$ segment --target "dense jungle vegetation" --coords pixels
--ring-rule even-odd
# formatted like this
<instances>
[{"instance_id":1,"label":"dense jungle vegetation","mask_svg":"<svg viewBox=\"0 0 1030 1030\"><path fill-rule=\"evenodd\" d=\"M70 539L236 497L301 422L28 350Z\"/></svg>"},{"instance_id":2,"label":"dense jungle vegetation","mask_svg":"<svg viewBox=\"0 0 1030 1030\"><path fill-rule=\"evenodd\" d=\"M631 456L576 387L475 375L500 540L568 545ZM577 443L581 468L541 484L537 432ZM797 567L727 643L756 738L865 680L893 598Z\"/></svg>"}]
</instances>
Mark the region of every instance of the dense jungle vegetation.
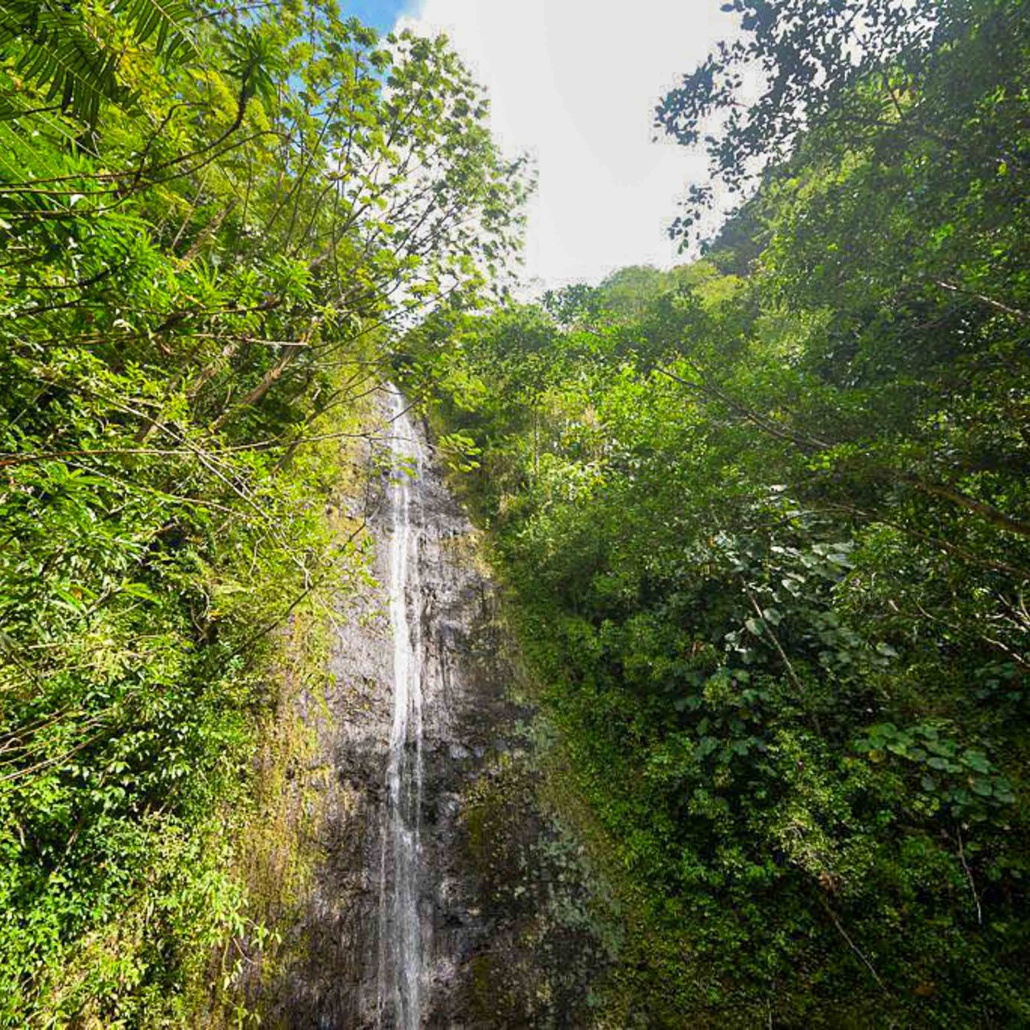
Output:
<instances>
[{"instance_id":1,"label":"dense jungle vegetation","mask_svg":"<svg viewBox=\"0 0 1030 1030\"><path fill-rule=\"evenodd\" d=\"M429 402L458 483L490 534L525 646L543 684L577 791L588 799L619 905L624 940L601 1006L614 1025L1015 1027L1030 1024L1027 801L1030 535L1030 91L1030 14L1020 0L947 0L925 3L732 0L743 29L660 103L656 123L682 141L708 147L713 179L690 194L675 230L691 242L730 196L748 197L698 259L667 272L637 267L485 316L438 311L407 338L397 362Z\"/></svg>"},{"instance_id":2,"label":"dense jungle vegetation","mask_svg":"<svg viewBox=\"0 0 1030 1030\"><path fill-rule=\"evenodd\" d=\"M277 701L276 629L323 589L362 574L361 535L336 533L324 510L341 472L341 439L356 432L359 400L382 380L381 356L392 327L430 303L472 304L515 241L523 182L519 165L503 162L485 128L486 103L444 43L377 36L327 1L232 7L190 2L5 0L0 5L0 753L0 1026L203 1025L191 1008L208 981L230 983L273 929L254 922L234 866L234 833L247 817L247 785L262 721Z\"/></svg>"},{"instance_id":3,"label":"dense jungle vegetation","mask_svg":"<svg viewBox=\"0 0 1030 1030\"><path fill-rule=\"evenodd\" d=\"M1016 0L729 0L742 28L658 104L657 129L709 152L711 180L693 187L673 228L695 258L668 272L636 267L526 303L485 305L516 253L528 176L491 142L484 99L445 42L378 36L325 0L231 7L180 0L0 0L0 1026L200 1026L209 988L230 985L274 930L258 918L234 863L239 827L248 817L254 754L282 681L281 626L366 569L361 528L342 534L326 512L387 361L428 408L456 483L486 530L574 792L611 908L612 971L595 992L602 1025L1018 1027L1030 1024L1027 799L1030 540L1030 13Z\"/></svg>"}]
</instances>

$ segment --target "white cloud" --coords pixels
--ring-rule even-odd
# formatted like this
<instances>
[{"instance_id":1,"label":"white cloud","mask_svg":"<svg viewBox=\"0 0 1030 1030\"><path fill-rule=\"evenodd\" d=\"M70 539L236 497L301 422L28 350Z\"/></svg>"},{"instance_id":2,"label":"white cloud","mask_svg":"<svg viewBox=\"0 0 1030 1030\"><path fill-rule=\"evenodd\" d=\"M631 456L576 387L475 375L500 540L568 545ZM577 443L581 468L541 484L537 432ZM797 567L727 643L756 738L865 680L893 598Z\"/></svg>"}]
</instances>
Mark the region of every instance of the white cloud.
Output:
<instances>
[{"instance_id":1,"label":"white cloud","mask_svg":"<svg viewBox=\"0 0 1030 1030\"><path fill-rule=\"evenodd\" d=\"M652 142L652 113L658 98L705 57L713 42L732 28L728 16L719 12L719 0L640 0L616 5L595 0L420 0L414 13L397 24L431 36L444 31L491 96L493 129L506 152L530 151L538 164L539 190L530 210L525 273L549 286L580 280L594 281L625 265L649 263L665 267L677 262L675 246L664 233L689 180L704 177L704 159L671 142Z\"/></svg>"}]
</instances>

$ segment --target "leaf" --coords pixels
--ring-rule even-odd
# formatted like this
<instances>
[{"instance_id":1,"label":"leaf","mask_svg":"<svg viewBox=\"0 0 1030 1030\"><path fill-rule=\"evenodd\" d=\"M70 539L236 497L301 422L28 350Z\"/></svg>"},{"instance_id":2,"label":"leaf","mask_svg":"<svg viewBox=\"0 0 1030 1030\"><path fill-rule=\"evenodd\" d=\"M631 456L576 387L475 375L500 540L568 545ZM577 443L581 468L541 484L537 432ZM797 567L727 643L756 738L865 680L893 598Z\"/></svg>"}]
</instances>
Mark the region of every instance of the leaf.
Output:
<instances>
[{"instance_id":1,"label":"leaf","mask_svg":"<svg viewBox=\"0 0 1030 1030\"><path fill-rule=\"evenodd\" d=\"M155 603L160 603L161 599L145 584L137 582L132 582L128 583L123 583L120 588L120 592L137 598Z\"/></svg>"},{"instance_id":2,"label":"leaf","mask_svg":"<svg viewBox=\"0 0 1030 1030\"><path fill-rule=\"evenodd\" d=\"M994 788L990 779L982 776L974 776L971 783L974 792L981 796L990 796L993 792Z\"/></svg>"},{"instance_id":3,"label":"leaf","mask_svg":"<svg viewBox=\"0 0 1030 1030\"><path fill-rule=\"evenodd\" d=\"M193 16L190 6L181 0L120 0L113 9L115 14L124 14L132 28L137 42L144 44L156 34L155 48L159 57L171 59L181 50L189 50L194 57L200 53L188 26Z\"/></svg>"},{"instance_id":4,"label":"leaf","mask_svg":"<svg viewBox=\"0 0 1030 1030\"><path fill-rule=\"evenodd\" d=\"M981 773L988 773L991 769L991 764L983 753L975 750L970 749L963 752L962 761L965 765L974 770Z\"/></svg>"},{"instance_id":5,"label":"leaf","mask_svg":"<svg viewBox=\"0 0 1030 1030\"><path fill-rule=\"evenodd\" d=\"M699 758L705 758L720 748L720 742L718 739L710 737L704 737L699 744L697 748L697 754Z\"/></svg>"}]
</instances>

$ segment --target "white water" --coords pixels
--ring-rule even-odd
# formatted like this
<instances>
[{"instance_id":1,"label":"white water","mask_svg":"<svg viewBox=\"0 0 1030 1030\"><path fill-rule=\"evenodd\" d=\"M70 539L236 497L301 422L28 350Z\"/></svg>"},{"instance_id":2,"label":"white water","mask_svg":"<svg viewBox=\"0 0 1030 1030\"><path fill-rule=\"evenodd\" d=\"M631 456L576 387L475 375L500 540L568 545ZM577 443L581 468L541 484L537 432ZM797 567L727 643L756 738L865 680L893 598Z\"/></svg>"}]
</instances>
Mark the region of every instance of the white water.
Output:
<instances>
[{"instance_id":1,"label":"white water","mask_svg":"<svg viewBox=\"0 0 1030 1030\"><path fill-rule=\"evenodd\" d=\"M412 616L408 598L419 598L417 520L420 510L423 458L418 436L400 393L394 394L390 434L393 465L389 495L391 517L389 607L393 644L393 684L394 704L386 776L387 795L382 828L378 936L377 1025L416 1030L420 1025L420 992L423 961L418 886L423 775L422 744L422 710L420 626L418 618Z\"/></svg>"}]
</instances>

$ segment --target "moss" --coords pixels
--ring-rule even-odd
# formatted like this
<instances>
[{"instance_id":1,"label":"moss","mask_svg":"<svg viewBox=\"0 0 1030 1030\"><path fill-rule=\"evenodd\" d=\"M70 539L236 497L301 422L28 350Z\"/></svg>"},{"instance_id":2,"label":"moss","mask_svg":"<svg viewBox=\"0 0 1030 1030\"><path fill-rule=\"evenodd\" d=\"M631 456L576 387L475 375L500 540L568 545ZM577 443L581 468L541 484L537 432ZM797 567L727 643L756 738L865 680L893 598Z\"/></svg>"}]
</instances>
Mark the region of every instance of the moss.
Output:
<instances>
[{"instance_id":1,"label":"moss","mask_svg":"<svg viewBox=\"0 0 1030 1030\"><path fill-rule=\"evenodd\" d=\"M325 509L326 524L341 547L349 547L334 583L326 591L317 591L296 608L277 637L274 664L266 671L272 700L258 728L251 775L243 796L221 810L219 842L228 853L227 881L245 898L233 933L218 944L192 973L184 1004L187 1024L220 1029L248 1024L272 1026L277 987L285 971L307 960L307 940L298 932L320 860L319 831L325 820L336 772L321 749L318 725L333 718L327 696L335 594L341 587L366 576L363 552L363 522L344 513L362 503L368 472L356 442L324 448L313 460L320 462L331 498ZM355 429L372 419L370 406L354 411L344 429Z\"/></svg>"}]
</instances>

